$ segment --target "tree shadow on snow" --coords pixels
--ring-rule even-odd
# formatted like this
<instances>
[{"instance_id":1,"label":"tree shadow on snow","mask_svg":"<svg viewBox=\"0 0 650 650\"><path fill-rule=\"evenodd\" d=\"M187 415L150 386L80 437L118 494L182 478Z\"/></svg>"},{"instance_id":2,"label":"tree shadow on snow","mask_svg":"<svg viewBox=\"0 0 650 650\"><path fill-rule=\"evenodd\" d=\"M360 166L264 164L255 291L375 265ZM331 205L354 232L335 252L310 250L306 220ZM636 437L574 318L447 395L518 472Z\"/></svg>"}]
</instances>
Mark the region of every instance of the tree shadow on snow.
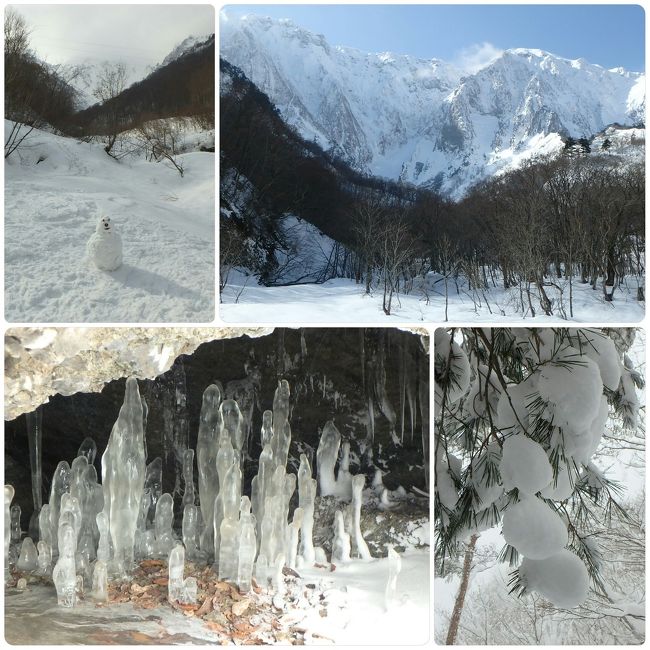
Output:
<instances>
[{"instance_id":1,"label":"tree shadow on snow","mask_svg":"<svg viewBox=\"0 0 650 650\"><path fill-rule=\"evenodd\" d=\"M120 268L106 274L125 286L142 289L153 295L167 296L194 300L198 300L202 298L201 294L166 277L157 273L127 264L123 264Z\"/></svg>"}]
</instances>

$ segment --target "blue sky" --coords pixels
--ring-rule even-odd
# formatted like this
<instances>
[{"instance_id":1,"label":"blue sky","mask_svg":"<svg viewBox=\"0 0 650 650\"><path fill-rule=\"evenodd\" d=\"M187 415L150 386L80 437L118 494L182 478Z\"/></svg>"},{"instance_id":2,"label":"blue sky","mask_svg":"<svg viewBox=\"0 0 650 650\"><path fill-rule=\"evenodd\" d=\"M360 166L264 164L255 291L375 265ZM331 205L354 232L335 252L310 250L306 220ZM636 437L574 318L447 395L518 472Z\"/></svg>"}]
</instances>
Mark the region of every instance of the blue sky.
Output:
<instances>
[{"instance_id":1,"label":"blue sky","mask_svg":"<svg viewBox=\"0 0 650 650\"><path fill-rule=\"evenodd\" d=\"M438 58L470 67L504 49L519 47L543 49L566 58L582 58L608 68L620 66L635 71L643 71L645 67L645 14L640 5L342 5L225 5L226 12L236 14L252 13L279 18L289 18L301 26L324 35L332 45L345 45L372 52L389 51L425 58Z\"/></svg>"}]
</instances>

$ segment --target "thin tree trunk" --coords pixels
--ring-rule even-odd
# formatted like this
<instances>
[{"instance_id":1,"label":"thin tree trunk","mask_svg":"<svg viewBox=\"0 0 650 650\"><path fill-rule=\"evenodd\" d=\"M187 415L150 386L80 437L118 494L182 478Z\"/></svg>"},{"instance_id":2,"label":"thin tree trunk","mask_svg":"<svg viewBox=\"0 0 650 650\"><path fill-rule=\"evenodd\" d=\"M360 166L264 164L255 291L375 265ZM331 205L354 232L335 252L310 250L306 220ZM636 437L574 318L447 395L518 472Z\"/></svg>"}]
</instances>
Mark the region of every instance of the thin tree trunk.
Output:
<instances>
[{"instance_id":1,"label":"thin tree trunk","mask_svg":"<svg viewBox=\"0 0 650 650\"><path fill-rule=\"evenodd\" d=\"M471 537L465 553L461 583L459 588L451 618L447 635L446 645L454 645L461 617L470 576L472 562L478 535L474 533Z\"/></svg>"}]
</instances>

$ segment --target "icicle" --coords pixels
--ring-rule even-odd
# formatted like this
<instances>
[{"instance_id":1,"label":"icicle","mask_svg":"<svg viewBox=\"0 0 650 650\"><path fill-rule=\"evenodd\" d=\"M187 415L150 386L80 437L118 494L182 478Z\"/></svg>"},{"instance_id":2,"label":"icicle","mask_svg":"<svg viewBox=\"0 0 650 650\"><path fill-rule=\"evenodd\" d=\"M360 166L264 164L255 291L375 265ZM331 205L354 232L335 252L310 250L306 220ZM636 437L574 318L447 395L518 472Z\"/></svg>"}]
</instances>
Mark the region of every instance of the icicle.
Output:
<instances>
[{"instance_id":1,"label":"icicle","mask_svg":"<svg viewBox=\"0 0 650 650\"><path fill-rule=\"evenodd\" d=\"M49 504L44 504L39 515L39 539L46 543L51 549L53 545L53 532L51 526L51 521L50 508Z\"/></svg>"},{"instance_id":2,"label":"icicle","mask_svg":"<svg viewBox=\"0 0 650 650\"><path fill-rule=\"evenodd\" d=\"M316 494L316 488L317 484L316 480L311 478L311 469L305 453L300 455L300 465L298 473L299 499L299 506L303 511L303 516L301 530L301 547L300 552L304 562L308 564L312 564L315 556L312 533L313 529L314 502Z\"/></svg>"},{"instance_id":3,"label":"icicle","mask_svg":"<svg viewBox=\"0 0 650 650\"><path fill-rule=\"evenodd\" d=\"M172 529L174 516L173 515L173 499L170 493L164 493L158 501L156 509L155 520L155 537L156 541L155 552L158 558L166 557L173 547L174 543L173 531Z\"/></svg>"},{"instance_id":4,"label":"icicle","mask_svg":"<svg viewBox=\"0 0 650 650\"><path fill-rule=\"evenodd\" d=\"M301 356L303 360L306 359L308 355L308 351L305 336L305 330L301 328L300 332L301 352Z\"/></svg>"},{"instance_id":5,"label":"icicle","mask_svg":"<svg viewBox=\"0 0 650 650\"><path fill-rule=\"evenodd\" d=\"M401 570L401 558L391 545L388 545L388 578L385 593L385 606L387 611L395 605L397 598L397 577Z\"/></svg>"},{"instance_id":6,"label":"icicle","mask_svg":"<svg viewBox=\"0 0 650 650\"><path fill-rule=\"evenodd\" d=\"M271 442L272 437L273 433L273 412L269 410L265 410L262 416L261 443L262 449Z\"/></svg>"},{"instance_id":7,"label":"icicle","mask_svg":"<svg viewBox=\"0 0 650 650\"><path fill-rule=\"evenodd\" d=\"M5 551L4 555L5 573L5 582L10 578L9 563L9 552L11 540L11 501L13 500L15 491L12 485L4 485L4 503L5 501L4 516Z\"/></svg>"},{"instance_id":8,"label":"icicle","mask_svg":"<svg viewBox=\"0 0 650 650\"><path fill-rule=\"evenodd\" d=\"M398 363L399 399L400 421L400 432L401 434L400 438L403 445L404 440L405 424L405 407L406 383L405 352L401 338L399 338L399 358Z\"/></svg>"},{"instance_id":9,"label":"icicle","mask_svg":"<svg viewBox=\"0 0 650 650\"><path fill-rule=\"evenodd\" d=\"M196 449L198 474L198 481L200 505L204 526L200 544L201 549L211 555L214 548L214 531L213 527L214 515L214 504L219 491L219 478L217 472L216 460L219 447L219 439L222 428L222 421L220 407L222 397L221 390L216 384L211 384L203 393Z\"/></svg>"},{"instance_id":10,"label":"icicle","mask_svg":"<svg viewBox=\"0 0 650 650\"><path fill-rule=\"evenodd\" d=\"M174 456L175 462L175 484L173 496L181 495L180 484L180 478L182 474L182 467L183 451L189 447L189 415L187 409L187 394L186 375L184 363L182 357L179 357L172 367L172 380L174 383L174 407L173 422L174 420L173 433Z\"/></svg>"},{"instance_id":11,"label":"icicle","mask_svg":"<svg viewBox=\"0 0 650 650\"><path fill-rule=\"evenodd\" d=\"M30 460L32 492L33 502L33 511L30 520L28 529L29 535L36 537L38 533L38 518L42 505L42 410L40 405L35 411L27 414L26 419Z\"/></svg>"},{"instance_id":12,"label":"icicle","mask_svg":"<svg viewBox=\"0 0 650 650\"><path fill-rule=\"evenodd\" d=\"M232 446L239 456L242 452L244 440L244 419L236 401L232 400L224 400L220 407L224 430L228 432Z\"/></svg>"},{"instance_id":13,"label":"icicle","mask_svg":"<svg viewBox=\"0 0 650 650\"><path fill-rule=\"evenodd\" d=\"M184 506L182 525L182 535L188 559L194 561L197 557L197 544L198 524L199 508L191 503Z\"/></svg>"},{"instance_id":14,"label":"icicle","mask_svg":"<svg viewBox=\"0 0 650 650\"><path fill-rule=\"evenodd\" d=\"M59 525L59 520L62 495L69 491L70 479L70 467L66 461L62 461L58 463L53 476L51 486L49 503L50 507L50 521L52 533L52 543L53 555L56 555L58 551L58 537L57 533Z\"/></svg>"}]
</instances>

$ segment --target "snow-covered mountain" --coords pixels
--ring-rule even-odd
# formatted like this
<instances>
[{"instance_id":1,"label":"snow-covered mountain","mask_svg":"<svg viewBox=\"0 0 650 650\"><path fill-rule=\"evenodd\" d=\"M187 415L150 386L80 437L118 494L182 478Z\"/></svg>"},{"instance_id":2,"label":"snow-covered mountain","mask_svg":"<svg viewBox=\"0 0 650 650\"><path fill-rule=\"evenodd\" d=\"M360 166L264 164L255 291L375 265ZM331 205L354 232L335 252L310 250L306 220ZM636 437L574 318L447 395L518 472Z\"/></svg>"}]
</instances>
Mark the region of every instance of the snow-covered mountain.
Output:
<instances>
[{"instance_id":1,"label":"snow-covered mountain","mask_svg":"<svg viewBox=\"0 0 650 650\"><path fill-rule=\"evenodd\" d=\"M159 67L163 67L168 64L186 54L193 51L199 51L208 47L214 42L215 34L196 37L198 36L189 36L176 46L163 60Z\"/></svg>"},{"instance_id":2,"label":"snow-covered mountain","mask_svg":"<svg viewBox=\"0 0 650 650\"><path fill-rule=\"evenodd\" d=\"M358 169L373 174L437 188L453 196L459 196L474 182L515 165L532 155L557 151L563 147L562 136L589 137L615 122L629 125L645 120L645 75L617 68L610 71L582 60L568 60L540 50L528 49L508 50L472 75L438 59L426 60L391 53L373 54L350 48L330 45L322 36L308 31L289 21L253 16L236 17L221 13L221 56L240 69L271 99L287 122Z\"/></svg>"}]
</instances>

